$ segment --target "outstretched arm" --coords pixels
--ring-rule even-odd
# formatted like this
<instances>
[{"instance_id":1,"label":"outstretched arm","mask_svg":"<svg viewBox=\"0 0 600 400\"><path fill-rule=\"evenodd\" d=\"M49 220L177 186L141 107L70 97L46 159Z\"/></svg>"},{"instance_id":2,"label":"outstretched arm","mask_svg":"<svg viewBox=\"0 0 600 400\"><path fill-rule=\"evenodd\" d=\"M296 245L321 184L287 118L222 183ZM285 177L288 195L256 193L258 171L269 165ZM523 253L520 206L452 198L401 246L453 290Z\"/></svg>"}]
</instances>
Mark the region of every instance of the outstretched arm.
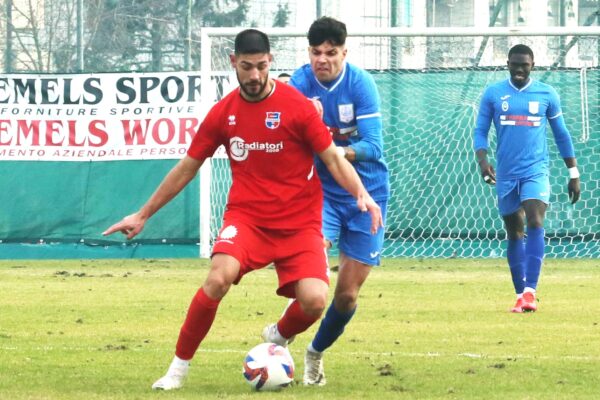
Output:
<instances>
[{"instance_id":1,"label":"outstretched arm","mask_svg":"<svg viewBox=\"0 0 600 400\"><path fill-rule=\"evenodd\" d=\"M191 157L186 156L175 165L163 180L157 189L141 209L135 213L125 217L119 222L113 225L103 232L105 236L119 231L127 236L127 239L131 239L142 231L147 220L155 213L177 195L194 177L202 164L203 160L197 160Z\"/></svg>"},{"instance_id":2,"label":"outstretched arm","mask_svg":"<svg viewBox=\"0 0 600 400\"><path fill-rule=\"evenodd\" d=\"M368 211L371 215L372 224L371 227L371 233L376 233L379 228L383 226L381 210L377 203L373 200L364 187L358 175L353 167L343 156L338 150L339 149L332 143L322 152L318 154L337 183L351 194L357 199L357 206L362 211Z\"/></svg>"}]
</instances>

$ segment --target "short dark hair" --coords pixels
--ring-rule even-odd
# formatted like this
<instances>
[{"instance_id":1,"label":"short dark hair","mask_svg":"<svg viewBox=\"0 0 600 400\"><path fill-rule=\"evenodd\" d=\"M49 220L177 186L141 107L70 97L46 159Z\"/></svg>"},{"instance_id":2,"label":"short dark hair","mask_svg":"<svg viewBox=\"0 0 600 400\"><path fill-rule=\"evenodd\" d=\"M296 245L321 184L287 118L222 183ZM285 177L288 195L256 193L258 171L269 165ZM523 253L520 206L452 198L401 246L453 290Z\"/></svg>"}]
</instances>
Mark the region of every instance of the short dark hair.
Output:
<instances>
[{"instance_id":1,"label":"short dark hair","mask_svg":"<svg viewBox=\"0 0 600 400\"><path fill-rule=\"evenodd\" d=\"M510 49L508 53L508 58L510 58L512 54L523 54L531 56L532 61L534 59L534 55L532 49L529 47L523 44L517 44Z\"/></svg>"},{"instance_id":2,"label":"short dark hair","mask_svg":"<svg viewBox=\"0 0 600 400\"><path fill-rule=\"evenodd\" d=\"M270 46L268 36L264 33L255 29L247 29L238 33L235 38L235 55L244 54L263 54L270 53Z\"/></svg>"},{"instance_id":3,"label":"short dark hair","mask_svg":"<svg viewBox=\"0 0 600 400\"><path fill-rule=\"evenodd\" d=\"M342 22L330 17L321 17L313 22L310 27L307 35L310 46L318 46L326 42L330 42L332 45L337 46L344 45L346 40L347 34L346 25Z\"/></svg>"},{"instance_id":4,"label":"short dark hair","mask_svg":"<svg viewBox=\"0 0 600 400\"><path fill-rule=\"evenodd\" d=\"M291 75L289 73L283 72L279 74L278 77L278 78L285 77L291 77Z\"/></svg>"}]
</instances>

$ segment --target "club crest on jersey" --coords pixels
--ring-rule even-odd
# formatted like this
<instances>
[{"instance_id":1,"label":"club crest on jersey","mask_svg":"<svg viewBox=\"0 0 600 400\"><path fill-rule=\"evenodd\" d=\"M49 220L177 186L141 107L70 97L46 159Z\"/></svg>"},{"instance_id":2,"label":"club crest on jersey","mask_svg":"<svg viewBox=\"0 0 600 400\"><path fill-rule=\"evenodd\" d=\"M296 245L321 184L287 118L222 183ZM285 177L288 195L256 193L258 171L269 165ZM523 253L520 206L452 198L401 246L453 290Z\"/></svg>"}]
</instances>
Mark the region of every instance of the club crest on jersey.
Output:
<instances>
[{"instance_id":1,"label":"club crest on jersey","mask_svg":"<svg viewBox=\"0 0 600 400\"><path fill-rule=\"evenodd\" d=\"M265 123L266 127L270 129L275 129L279 127L281 119L280 120L281 114L281 112L266 112L266 116Z\"/></svg>"},{"instance_id":2,"label":"club crest on jersey","mask_svg":"<svg viewBox=\"0 0 600 400\"><path fill-rule=\"evenodd\" d=\"M353 104L340 104L338 105L339 117L340 121L344 123L348 123L352 121L354 118Z\"/></svg>"},{"instance_id":3,"label":"club crest on jersey","mask_svg":"<svg viewBox=\"0 0 600 400\"><path fill-rule=\"evenodd\" d=\"M539 111L539 104L541 104L537 101L530 101L529 104L529 112L532 114L537 114Z\"/></svg>"}]
</instances>

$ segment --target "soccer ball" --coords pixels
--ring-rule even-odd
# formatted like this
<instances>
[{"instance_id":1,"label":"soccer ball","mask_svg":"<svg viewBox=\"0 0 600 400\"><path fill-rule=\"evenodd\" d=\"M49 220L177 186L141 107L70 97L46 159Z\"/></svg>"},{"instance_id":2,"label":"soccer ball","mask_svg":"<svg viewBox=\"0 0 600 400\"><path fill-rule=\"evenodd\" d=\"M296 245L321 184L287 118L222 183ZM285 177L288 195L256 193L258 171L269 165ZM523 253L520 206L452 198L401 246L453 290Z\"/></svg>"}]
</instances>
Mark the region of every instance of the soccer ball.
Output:
<instances>
[{"instance_id":1,"label":"soccer ball","mask_svg":"<svg viewBox=\"0 0 600 400\"><path fill-rule=\"evenodd\" d=\"M247 383L255 389L262 391L267 391L278 390L289 385L293 381L294 371L294 362L287 348L278 345L273 343L262 343L251 349L246 356L243 363L243 375Z\"/></svg>"}]
</instances>

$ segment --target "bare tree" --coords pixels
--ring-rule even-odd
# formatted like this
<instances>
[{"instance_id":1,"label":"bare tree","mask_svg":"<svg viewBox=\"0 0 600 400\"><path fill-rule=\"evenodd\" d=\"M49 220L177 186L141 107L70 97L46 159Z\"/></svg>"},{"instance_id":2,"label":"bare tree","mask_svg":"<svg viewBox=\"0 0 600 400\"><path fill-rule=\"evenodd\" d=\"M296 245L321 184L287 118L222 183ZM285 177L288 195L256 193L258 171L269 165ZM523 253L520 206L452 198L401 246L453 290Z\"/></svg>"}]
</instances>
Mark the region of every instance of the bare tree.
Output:
<instances>
[{"instance_id":1,"label":"bare tree","mask_svg":"<svg viewBox=\"0 0 600 400\"><path fill-rule=\"evenodd\" d=\"M284 27L288 26L289 18L291 12L289 8L289 3L282 4L280 1L277 6L277 10L275 13L273 20L273 27Z\"/></svg>"},{"instance_id":2,"label":"bare tree","mask_svg":"<svg viewBox=\"0 0 600 400\"><path fill-rule=\"evenodd\" d=\"M48 66L45 62L46 47L45 42L42 38L43 32L43 4L39 1L28 0L23 2L13 3L12 21L14 28L13 36L15 45L13 49L13 54L17 56L15 65L18 69L22 64L26 69L34 71L42 72L46 71Z\"/></svg>"},{"instance_id":3,"label":"bare tree","mask_svg":"<svg viewBox=\"0 0 600 400\"><path fill-rule=\"evenodd\" d=\"M188 9L191 9L192 41L199 41L199 29L204 26L238 26L244 23L248 9L248 0L85 0L84 39L84 70L93 72L182 70L184 65L184 48L187 34L184 23ZM77 50L76 41L77 23L76 12L77 0L18 0L12 7L14 29L13 38L14 70L32 72L77 72ZM193 68L199 68L199 49L192 50ZM4 17L0 21L9 21Z\"/></svg>"},{"instance_id":4,"label":"bare tree","mask_svg":"<svg viewBox=\"0 0 600 400\"><path fill-rule=\"evenodd\" d=\"M6 0L5 8L0 6L0 50L1 54L0 61L0 71L7 71L8 66L6 62L12 55L8 53L12 51L9 44L7 35L8 29L8 22L7 7L10 7L11 5L8 0Z\"/></svg>"},{"instance_id":5,"label":"bare tree","mask_svg":"<svg viewBox=\"0 0 600 400\"><path fill-rule=\"evenodd\" d=\"M91 51L87 58L88 69L103 70L132 70L141 71L182 70L184 63L183 57L186 34L184 23L188 6L188 0L133 0L126 2L111 1L97 1L96 9L92 14L98 21L93 25L97 26L89 45ZM236 0L226 1L224 6L219 7L220 1L214 0L192 0L192 32L198 32L202 26L234 26L243 23L247 10L247 0Z\"/></svg>"},{"instance_id":6,"label":"bare tree","mask_svg":"<svg viewBox=\"0 0 600 400\"><path fill-rule=\"evenodd\" d=\"M54 0L47 3L47 12L48 18L46 18L48 49L47 65L55 71L68 72L72 72L77 70L76 65L77 50L76 49L76 33L77 29L76 22L76 0Z\"/></svg>"}]
</instances>

